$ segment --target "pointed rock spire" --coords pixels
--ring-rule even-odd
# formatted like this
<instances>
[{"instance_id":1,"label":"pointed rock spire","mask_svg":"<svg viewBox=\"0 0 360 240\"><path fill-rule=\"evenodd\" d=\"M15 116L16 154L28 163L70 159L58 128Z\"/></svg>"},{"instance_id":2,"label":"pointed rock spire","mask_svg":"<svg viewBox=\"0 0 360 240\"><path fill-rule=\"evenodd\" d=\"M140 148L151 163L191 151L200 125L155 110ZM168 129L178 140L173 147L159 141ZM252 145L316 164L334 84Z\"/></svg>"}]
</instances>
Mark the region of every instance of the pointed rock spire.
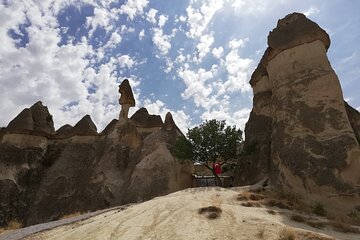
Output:
<instances>
[{"instance_id":1,"label":"pointed rock spire","mask_svg":"<svg viewBox=\"0 0 360 240\"><path fill-rule=\"evenodd\" d=\"M24 109L24 110L9 123L6 129L8 131L32 131L50 134L54 134L55 132L53 120L46 106L43 106L41 101L39 101L29 108Z\"/></svg>"},{"instance_id":2,"label":"pointed rock spire","mask_svg":"<svg viewBox=\"0 0 360 240\"><path fill-rule=\"evenodd\" d=\"M85 115L73 128L73 134L76 135L97 135L97 128L96 126L89 115Z\"/></svg>"}]
</instances>

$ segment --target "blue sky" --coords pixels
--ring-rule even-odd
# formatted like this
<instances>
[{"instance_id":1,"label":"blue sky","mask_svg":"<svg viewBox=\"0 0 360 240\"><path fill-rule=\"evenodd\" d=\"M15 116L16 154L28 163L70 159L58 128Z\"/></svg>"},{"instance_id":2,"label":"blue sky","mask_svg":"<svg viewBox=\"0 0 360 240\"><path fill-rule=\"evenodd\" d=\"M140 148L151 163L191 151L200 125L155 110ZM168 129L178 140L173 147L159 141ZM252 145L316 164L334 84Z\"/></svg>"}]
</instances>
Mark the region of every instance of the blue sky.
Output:
<instances>
[{"instance_id":1,"label":"blue sky","mask_svg":"<svg viewBox=\"0 0 360 240\"><path fill-rule=\"evenodd\" d=\"M183 131L208 119L226 119L228 124L235 125L243 129L252 106L252 91L248 82L267 45L267 34L276 26L277 20L292 12L302 12L327 31L331 39L331 45L328 54L330 61L340 80L345 98L354 108L360 109L360 29L360 1L329 0L325 1L295 0L205 0L201 1L139 0L73 0L0 0L0 90L1 94L0 109L0 126L5 126L23 109L40 100L47 106L54 117L56 129L67 123L73 125L86 114L90 114L100 132L112 119L117 118L120 111L118 85L125 77L130 80L136 100L136 106L130 113L145 106L151 114L160 114L163 118L169 110L177 123Z\"/></svg>"}]
</instances>

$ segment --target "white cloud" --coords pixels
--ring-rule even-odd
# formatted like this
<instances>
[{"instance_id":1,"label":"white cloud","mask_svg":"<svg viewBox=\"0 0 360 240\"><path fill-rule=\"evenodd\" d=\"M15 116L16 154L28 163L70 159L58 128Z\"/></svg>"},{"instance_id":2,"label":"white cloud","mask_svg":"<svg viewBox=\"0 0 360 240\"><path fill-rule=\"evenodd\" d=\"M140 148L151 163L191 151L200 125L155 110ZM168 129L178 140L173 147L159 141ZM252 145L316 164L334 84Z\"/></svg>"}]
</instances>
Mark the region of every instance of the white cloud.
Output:
<instances>
[{"instance_id":1,"label":"white cloud","mask_svg":"<svg viewBox=\"0 0 360 240\"><path fill-rule=\"evenodd\" d=\"M117 69L132 67L138 63L128 55L120 55L116 57L110 57L98 67L94 66L96 62L108 49L112 49L121 43L121 36L117 30L112 32L109 39L102 47L95 49L90 45L84 36L79 43L75 44L70 41L60 46L61 39L60 34L61 29L56 19L56 12L51 8L51 4L46 5L44 0L37 5L28 0L27 4L10 3L8 7L0 6L0 19L3 20L0 29L0 83L2 95L0 106L1 111L7 112L7 116L0 115L0 123L5 125L23 109L40 100L47 106L54 118L56 128L68 123L74 125L84 114L90 114L100 131L113 118L117 118L120 108L118 101L118 82ZM8 35L9 29L18 29L19 24L25 23L27 20L30 26L26 29L29 39L27 45L20 48L15 47L14 40ZM111 14L98 8L95 12L95 17L87 19L87 23L93 29L99 26L107 27L111 21ZM138 81L132 81L135 86L135 96L139 96L136 88ZM6 20L1 19L3 16L10 19ZM124 31L131 31L127 27Z\"/></svg>"},{"instance_id":2,"label":"white cloud","mask_svg":"<svg viewBox=\"0 0 360 240\"><path fill-rule=\"evenodd\" d=\"M121 68L128 67L126 68L131 68L135 63L136 65L136 61L132 59L129 55L123 55L119 57L118 56L116 63L118 63L119 64Z\"/></svg>"},{"instance_id":3,"label":"white cloud","mask_svg":"<svg viewBox=\"0 0 360 240\"><path fill-rule=\"evenodd\" d=\"M217 48L213 48L212 53L213 54L215 58L220 59L222 56L224 51L223 47L219 47Z\"/></svg>"},{"instance_id":4,"label":"white cloud","mask_svg":"<svg viewBox=\"0 0 360 240\"><path fill-rule=\"evenodd\" d=\"M243 47L244 47L245 43L249 41L249 39L247 38L243 39L234 39L229 42L229 48L232 49L237 49Z\"/></svg>"},{"instance_id":5,"label":"white cloud","mask_svg":"<svg viewBox=\"0 0 360 240\"><path fill-rule=\"evenodd\" d=\"M307 18L308 17L315 14L320 12L320 11L317 7L313 7L313 6L311 7L307 10L304 12L304 14Z\"/></svg>"},{"instance_id":6,"label":"white cloud","mask_svg":"<svg viewBox=\"0 0 360 240\"><path fill-rule=\"evenodd\" d=\"M156 22L156 15L158 11L158 10L151 8L146 15L146 20L150 22L151 23L156 24L157 20Z\"/></svg>"},{"instance_id":7,"label":"white cloud","mask_svg":"<svg viewBox=\"0 0 360 240\"><path fill-rule=\"evenodd\" d=\"M144 38L145 34L145 30L143 28L139 33L139 40L142 40Z\"/></svg>"},{"instance_id":8,"label":"white cloud","mask_svg":"<svg viewBox=\"0 0 360 240\"><path fill-rule=\"evenodd\" d=\"M182 69L178 69L178 75L184 82L187 88L182 94L181 96L185 99L193 98L196 106L200 106L206 109L208 109L217 104L218 102L215 97L210 96L213 91L212 85L207 82L213 78L217 69L214 68L208 71L201 68L197 71L193 71L185 68L180 68Z\"/></svg>"},{"instance_id":9,"label":"white cloud","mask_svg":"<svg viewBox=\"0 0 360 240\"><path fill-rule=\"evenodd\" d=\"M91 29L88 34L89 34L90 38L92 36L97 27L103 27L106 31L110 31L113 27L111 23L110 25L112 18L113 20L116 16L112 12L107 9L99 7L95 7L94 10L94 16L88 17L87 16L86 23L87 27L91 27Z\"/></svg>"},{"instance_id":10,"label":"white cloud","mask_svg":"<svg viewBox=\"0 0 360 240\"><path fill-rule=\"evenodd\" d=\"M223 1L221 0L206 0L199 9L194 9L192 5L189 5L186 10L187 14L187 25L189 26L189 30L186 34L188 37L196 39L201 37L208 26L208 25L217 11L221 9L223 6Z\"/></svg>"},{"instance_id":11,"label":"white cloud","mask_svg":"<svg viewBox=\"0 0 360 240\"><path fill-rule=\"evenodd\" d=\"M179 19L181 22L184 22L188 19L184 16L180 16Z\"/></svg>"},{"instance_id":12,"label":"white cloud","mask_svg":"<svg viewBox=\"0 0 360 240\"><path fill-rule=\"evenodd\" d=\"M214 38L210 35L207 34L200 37L200 42L201 43L197 44L197 48L199 57L199 61L200 60L207 55L207 54L210 50L210 48L214 41Z\"/></svg>"},{"instance_id":13,"label":"white cloud","mask_svg":"<svg viewBox=\"0 0 360 240\"><path fill-rule=\"evenodd\" d=\"M230 41L229 44L230 51L225 57L223 63L228 74L227 80L224 84L225 89L230 92L239 91L244 92L251 91L251 87L248 83L251 74L254 68L254 64L252 59L246 58L241 58L238 52L238 48L244 47L242 46L249 40L247 38L243 39L236 40L236 39Z\"/></svg>"},{"instance_id":14,"label":"white cloud","mask_svg":"<svg viewBox=\"0 0 360 240\"><path fill-rule=\"evenodd\" d=\"M230 111L225 107L216 110L210 111L206 111L201 115L201 119L205 121L206 120L214 119L221 120L226 120L226 124L232 126L236 125L236 127L242 129L240 130L244 131L245 125L248 119L251 109L247 108L240 109L239 111L232 112Z\"/></svg>"},{"instance_id":15,"label":"white cloud","mask_svg":"<svg viewBox=\"0 0 360 240\"><path fill-rule=\"evenodd\" d=\"M183 54L179 54L175 61L178 63L183 63L186 59L184 55Z\"/></svg>"},{"instance_id":16,"label":"white cloud","mask_svg":"<svg viewBox=\"0 0 360 240\"><path fill-rule=\"evenodd\" d=\"M128 0L125 4L120 7L119 13L123 14L127 14L130 19L133 20L136 15L140 15L143 14L144 10L144 9L148 4L149 3L148 0Z\"/></svg>"},{"instance_id":17,"label":"white cloud","mask_svg":"<svg viewBox=\"0 0 360 240\"><path fill-rule=\"evenodd\" d=\"M257 15L272 11L273 9L282 5L287 4L287 1L282 0L275 3L270 1L256 0L228 0L227 3L229 4L230 8L234 10L236 14L247 15Z\"/></svg>"},{"instance_id":18,"label":"white cloud","mask_svg":"<svg viewBox=\"0 0 360 240\"><path fill-rule=\"evenodd\" d=\"M155 45L162 56L168 54L169 51L171 47L170 39L171 41L171 36L164 34L162 29L160 28L153 28L153 35L152 40Z\"/></svg>"},{"instance_id":19,"label":"white cloud","mask_svg":"<svg viewBox=\"0 0 360 240\"><path fill-rule=\"evenodd\" d=\"M165 60L166 64L166 68L164 70L165 73L168 73L173 69L174 65L172 60L170 60L172 59L168 57L165 59L166 61Z\"/></svg>"},{"instance_id":20,"label":"white cloud","mask_svg":"<svg viewBox=\"0 0 360 240\"><path fill-rule=\"evenodd\" d=\"M251 87L248 83L250 76L251 73L253 69L253 61L250 59L246 58L242 58L238 55L236 51L231 51L225 58L225 67L228 73L228 79L225 83L226 90L231 91L231 92L241 90L239 91L244 92L251 91Z\"/></svg>"},{"instance_id":21,"label":"white cloud","mask_svg":"<svg viewBox=\"0 0 360 240\"><path fill-rule=\"evenodd\" d=\"M115 31L111 34L111 35L110 39L107 42L102 48L105 50L106 49L112 49L116 47L121 41L122 39L120 35Z\"/></svg>"},{"instance_id":22,"label":"white cloud","mask_svg":"<svg viewBox=\"0 0 360 240\"><path fill-rule=\"evenodd\" d=\"M162 28L165 24L168 19L168 16L164 15L160 15L159 18L158 24L159 28Z\"/></svg>"}]
</instances>

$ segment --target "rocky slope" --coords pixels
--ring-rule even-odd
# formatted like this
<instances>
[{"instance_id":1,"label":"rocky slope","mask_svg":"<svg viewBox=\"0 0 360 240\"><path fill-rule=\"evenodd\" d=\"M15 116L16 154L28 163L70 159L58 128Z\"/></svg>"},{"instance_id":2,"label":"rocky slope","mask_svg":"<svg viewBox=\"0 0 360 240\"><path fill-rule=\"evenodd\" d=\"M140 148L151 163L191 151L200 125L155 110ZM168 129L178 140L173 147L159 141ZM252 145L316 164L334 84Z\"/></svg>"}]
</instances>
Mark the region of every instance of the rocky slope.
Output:
<instances>
[{"instance_id":1,"label":"rocky slope","mask_svg":"<svg viewBox=\"0 0 360 240\"><path fill-rule=\"evenodd\" d=\"M193 188L177 192L135 205L115 208L101 213L81 216L74 218L38 225L12 232L0 234L0 239L14 240L21 239L35 240L46 239L122 239L126 240L137 239L175 239L179 240L198 239L234 239L238 240L259 239L275 240L283 239L322 240L352 240L359 239L360 228L345 223L342 228L325 218L306 213L302 210L301 212L288 207L288 200L283 198L279 200L267 195L271 189L264 190L252 187L246 187L229 189L219 188ZM268 206L271 201L284 202L280 207Z\"/></svg>"},{"instance_id":2,"label":"rocky slope","mask_svg":"<svg viewBox=\"0 0 360 240\"><path fill-rule=\"evenodd\" d=\"M1 130L0 139L0 226L5 225L11 220L17 219L27 225L58 219L62 216L70 213L92 211L130 202L141 201L189 187L192 182L192 163L188 161L180 162L170 153L171 144L181 133L172 120L173 125L169 124L170 112L164 124L159 116L150 116L144 108L135 113L136 121L130 119L114 120L99 135L94 123L88 115L82 118L75 126L65 125L55 132L52 119L48 109L38 102L30 108L23 111L5 128Z\"/></svg>"},{"instance_id":3,"label":"rocky slope","mask_svg":"<svg viewBox=\"0 0 360 240\"><path fill-rule=\"evenodd\" d=\"M238 170L237 179L237 184L255 182L262 178L269 177L271 183L295 192L312 201L317 201L332 205L334 208L350 210L355 204L359 204L360 184L359 112L352 108L344 102L341 88L336 74L332 68L327 57L327 50L330 45L329 35L315 23L308 19L303 14L293 13L278 21L277 27L268 34L268 47L250 80L254 95L253 102L253 108L245 129L245 159ZM344 207L338 202L346 203Z\"/></svg>"}]
</instances>

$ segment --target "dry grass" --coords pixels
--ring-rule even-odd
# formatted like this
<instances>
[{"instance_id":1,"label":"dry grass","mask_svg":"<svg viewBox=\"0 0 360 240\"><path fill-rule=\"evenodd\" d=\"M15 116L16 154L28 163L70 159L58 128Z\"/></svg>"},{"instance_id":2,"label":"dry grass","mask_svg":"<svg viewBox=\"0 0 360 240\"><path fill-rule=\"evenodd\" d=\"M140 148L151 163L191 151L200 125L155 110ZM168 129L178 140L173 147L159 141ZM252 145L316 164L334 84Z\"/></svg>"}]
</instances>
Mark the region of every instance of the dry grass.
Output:
<instances>
[{"instance_id":1,"label":"dry grass","mask_svg":"<svg viewBox=\"0 0 360 240\"><path fill-rule=\"evenodd\" d=\"M335 240L334 238L328 237L318 234L310 232L305 232L307 233L302 233L298 234L300 239L309 240Z\"/></svg>"},{"instance_id":2,"label":"dry grass","mask_svg":"<svg viewBox=\"0 0 360 240\"><path fill-rule=\"evenodd\" d=\"M310 221L306 221L306 224L314 228L321 229L325 227L326 225L326 223L324 222L318 221L314 221L308 220Z\"/></svg>"},{"instance_id":3,"label":"dry grass","mask_svg":"<svg viewBox=\"0 0 360 240\"><path fill-rule=\"evenodd\" d=\"M352 226L343 222L337 221L332 221L329 223L335 231L346 233L360 233L360 231L359 229Z\"/></svg>"},{"instance_id":4,"label":"dry grass","mask_svg":"<svg viewBox=\"0 0 360 240\"><path fill-rule=\"evenodd\" d=\"M7 226L5 227L0 228L0 234L7 231L19 229L23 227L22 223L15 219L9 221Z\"/></svg>"},{"instance_id":5,"label":"dry grass","mask_svg":"<svg viewBox=\"0 0 360 240\"><path fill-rule=\"evenodd\" d=\"M253 201L257 201L262 200L265 198L264 195L251 193L249 196L249 199Z\"/></svg>"},{"instance_id":6,"label":"dry grass","mask_svg":"<svg viewBox=\"0 0 360 240\"><path fill-rule=\"evenodd\" d=\"M277 239L282 240L293 240L297 239L295 237L296 235L294 230L288 227L285 227L281 229L278 236L279 238Z\"/></svg>"},{"instance_id":7,"label":"dry grass","mask_svg":"<svg viewBox=\"0 0 360 240\"><path fill-rule=\"evenodd\" d=\"M198 213L201 214L206 214L207 218L210 219L214 219L219 218L222 212L222 209L218 207L214 206L207 206L209 207L205 207L198 209Z\"/></svg>"},{"instance_id":8,"label":"dry grass","mask_svg":"<svg viewBox=\"0 0 360 240\"><path fill-rule=\"evenodd\" d=\"M59 220L71 218L79 216L83 213L80 212L79 211L72 213L63 215L60 219L59 217Z\"/></svg>"},{"instance_id":9,"label":"dry grass","mask_svg":"<svg viewBox=\"0 0 360 240\"><path fill-rule=\"evenodd\" d=\"M256 234L258 238L263 239L264 239L265 232L265 228L263 225L260 229L259 227L258 233Z\"/></svg>"},{"instance_id":10,"label":"dry grass","mask_svg":"<svg viewBox=\"0 0 360 240\"><path fill-rule=\"evenodd\" d=\"M247 207L261 207L261 204L259 202L249 201L247 202L245 202L241 203L242 206Z\"/></svg>"},{"instance_id":11,"label":"dry grass","mask_svg":"<svg viewBox=\"0 0 360 240\"><path fill-rule=\"evenodd\" d=\"M269 199L264 202L264 203L266 206L273 207L277 207L283 209L287 209L291 210L293 208L287 204L288 203L282 200L273 199Z\"/></svg>"}]
</instances>

